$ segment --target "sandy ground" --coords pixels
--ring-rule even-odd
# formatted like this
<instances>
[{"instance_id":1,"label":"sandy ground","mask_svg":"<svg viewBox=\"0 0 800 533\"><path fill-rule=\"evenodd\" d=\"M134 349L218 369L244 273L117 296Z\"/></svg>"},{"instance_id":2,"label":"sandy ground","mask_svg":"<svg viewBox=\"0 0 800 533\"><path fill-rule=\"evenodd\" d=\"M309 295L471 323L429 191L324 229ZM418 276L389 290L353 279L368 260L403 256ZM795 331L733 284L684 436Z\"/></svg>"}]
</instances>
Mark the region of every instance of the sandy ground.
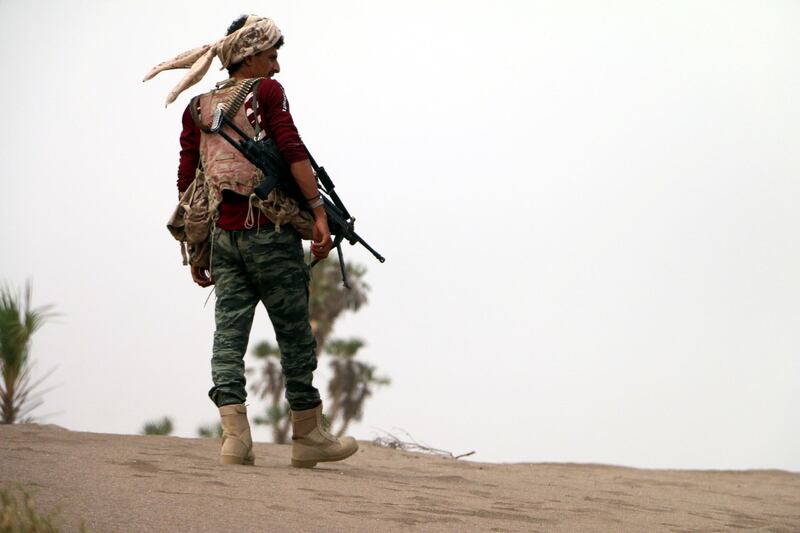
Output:
<instances>
[{"instance_id":1,"label":"sandy ground","mask_svg":"<svg viewBox=\"0 0 800 533\"><path fill-rule=\"evenodd\" d=\"M219 442L214 439L187 439L170 437L111 435L73 432L54 426L20 425L0 427L0 487L22 486L33 493L38 507L44 511L58 509L64 530L73 530L82 519L92 532L134 532L433 531L727 531L747 529L780 532L800 532L800 475L781 471L666 471L577 464L482 464L401 452L362 442L360 451L346 462L321 465L310 471L288 467L289 446L256 444L256 466L219 466L215 461Z\"/></svg>"}]
</instances>

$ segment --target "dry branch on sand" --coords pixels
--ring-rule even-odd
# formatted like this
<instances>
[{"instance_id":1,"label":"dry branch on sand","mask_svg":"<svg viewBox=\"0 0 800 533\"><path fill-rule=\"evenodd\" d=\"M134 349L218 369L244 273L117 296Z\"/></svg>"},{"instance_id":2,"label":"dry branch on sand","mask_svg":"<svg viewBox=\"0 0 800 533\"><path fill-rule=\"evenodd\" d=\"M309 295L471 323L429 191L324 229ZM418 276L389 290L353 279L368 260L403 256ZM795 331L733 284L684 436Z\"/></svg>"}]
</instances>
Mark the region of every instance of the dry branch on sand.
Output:
<instances>
[{"instance_id":1,"label":"dry branch on sand","mask_svg":"<svg viewBox=\"0 0 800 533\"><path fill-rule=\"evenodd\" d=\"M403 440L391 433L383 430L377 430L383 433L375 438L372 442L377 445L383 447L418 453L423 453L453 459L457 459L473 455L476 451L471 451L463 454L455 455L449 451L439 449L417 442L409 433L404 430L400 430L409 440Z\"/></svg>"}]
</instances>

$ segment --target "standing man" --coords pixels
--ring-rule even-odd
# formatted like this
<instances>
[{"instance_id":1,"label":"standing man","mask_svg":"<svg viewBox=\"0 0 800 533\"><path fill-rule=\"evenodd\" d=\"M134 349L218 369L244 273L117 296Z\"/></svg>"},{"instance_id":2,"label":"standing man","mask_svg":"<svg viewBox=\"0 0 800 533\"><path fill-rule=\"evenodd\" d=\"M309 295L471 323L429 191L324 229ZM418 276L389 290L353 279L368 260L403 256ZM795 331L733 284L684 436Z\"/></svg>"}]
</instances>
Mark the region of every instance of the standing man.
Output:
<instances>
[{"instance_id":1,"label":"standing man","mask_svg":"<svg viewBox=\"0 0 800 533\"><path fill-rule=\"evenodd\" d=\"M332 241L324 208L306 149L292 120L284 89L271 77L279 72L278 51L285 40L273 20L253 15L240 17L229 26L226 38L182 54L154 68L144 79L149 79L161 71L176 68L190 68L189 72L168 96L167 105L176 99L179 93L202 79L215 55L231 76L214 90L194 98L184 112L177 185L181 194L190 187L199 168L203 175L212 224L210 269L194 264L190 267L193 280L201 287L215 285L216 301L213 353L211 362L213 385L208 395L219 409L224 434L219 461L224 464L255 464L246 406L244 359L256 305L262 301L269 315L281 353L281 361L293 423L292 466L312 467L318 462L343 460L357 451L358 445L352 437L336 438L322 427L322 407L319 392L311 382L317 365L315 341L310 326L308 310L309 270L304 261L301 237L293 225L277 226L249 200L262 175L243 155L219 135L208 129L214 111L221 105L231 110L237 95L246 99L232 117L233 122L250 136L273 139L313 212L311 253L320 260L330 253Z\"/></svg>"}]
</instances>

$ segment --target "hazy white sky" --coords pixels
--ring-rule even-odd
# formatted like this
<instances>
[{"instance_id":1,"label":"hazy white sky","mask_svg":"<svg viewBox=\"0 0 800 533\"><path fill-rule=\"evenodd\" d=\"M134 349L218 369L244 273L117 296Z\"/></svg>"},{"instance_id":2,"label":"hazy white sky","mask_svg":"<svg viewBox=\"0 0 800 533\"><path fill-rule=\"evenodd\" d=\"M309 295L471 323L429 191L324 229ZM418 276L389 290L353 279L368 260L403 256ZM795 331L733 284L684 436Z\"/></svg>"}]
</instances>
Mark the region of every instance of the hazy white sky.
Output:
<instances>
[{"instance_id":1,"label":"hazy white sky","mask_svg":"<svg viewBox=\"0 0 800 533\"><path fill-rule=\"evenodd\" d=\"M62 316L37 334L32 351L40 372L57 365L40 414L48 421L76 430L135 433L146 420L170 414L180 435L193 436L197 426L216 420L216 410L207 397L214 303L204 307L207 292L194 286L164 225L174 203L180 115L189 98L225 77L216 69L165 111L163 98L183 73L166 72L144 85L140 79L154 64L223 35L231 20L248 11L274 18L286 36L278 79L284 84L301 134L320 162L326 166L358 221L357 229L388 258L382 266L361 249L346 247L346 257L369 266L370 305L340 322L336 337L361 336L368 344L361 354L394 381L370 400L364 421L352 428L356 438L371 439L376 429L402 428L423 442L459 453L476 450L475 460L600 462L646 467L719 468L781 468L800 471L800 250L798 244L800 177L800 62L800 1L779 1L313 2L0 1L1 122L0 279L19 285L31 278L37 303L55 303ZM265 312L259 310L250 343L273 337ZM327 361L323 357L318 385L324 389Z\"/></svg>"}]
</instances>

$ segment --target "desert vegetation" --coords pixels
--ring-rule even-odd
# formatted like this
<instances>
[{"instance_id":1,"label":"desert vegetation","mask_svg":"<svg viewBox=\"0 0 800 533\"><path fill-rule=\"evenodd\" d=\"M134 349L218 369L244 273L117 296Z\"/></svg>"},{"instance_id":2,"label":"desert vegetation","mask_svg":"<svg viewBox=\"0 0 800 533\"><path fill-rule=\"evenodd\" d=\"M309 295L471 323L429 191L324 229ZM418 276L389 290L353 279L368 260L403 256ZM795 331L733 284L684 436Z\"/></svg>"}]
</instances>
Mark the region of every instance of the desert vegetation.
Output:
<instances>
[{"instance_id":1,"label":"desert vegetation","mask_svg":"<svg viewBox=\"0 0 800 533\"><path fill-rule=\"evenodd\" d=\"M32 378L34 365L30 353L33 335L49 320L55 316L52 305L33 307L32 300L32 287L28 282L23 291L17 291L6 285L0 287L0 371L2 378L0 385L0 422L6 424L30 421L32 411L43 403L41 387L42 383L52 371L37 379Z\"/></svg>"}]
</instances>

